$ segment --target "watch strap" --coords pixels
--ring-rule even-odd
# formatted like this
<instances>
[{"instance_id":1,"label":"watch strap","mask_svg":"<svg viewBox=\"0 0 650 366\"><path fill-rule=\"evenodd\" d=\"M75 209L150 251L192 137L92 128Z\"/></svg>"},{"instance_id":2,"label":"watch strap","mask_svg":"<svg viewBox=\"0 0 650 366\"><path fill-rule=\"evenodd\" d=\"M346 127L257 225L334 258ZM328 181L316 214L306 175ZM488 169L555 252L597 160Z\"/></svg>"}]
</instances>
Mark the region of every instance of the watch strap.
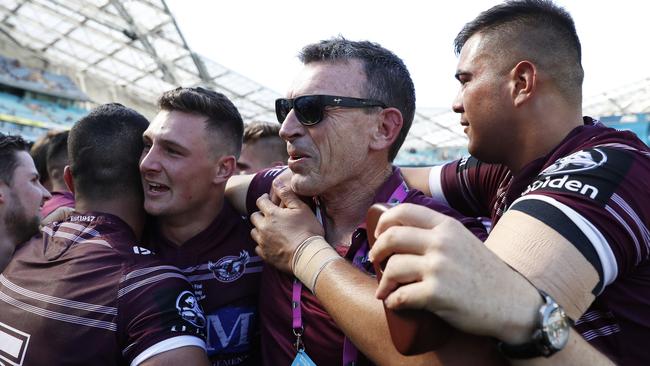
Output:
<instances>
[{"instance_id":1,"label":"watch strap","mask_svg":"<svg viewBox=\"0 0 650 366\"><path fill-rule=\"evenodd\" d=\"M542 321L541 317L538 321L537 328L533 333L531 340L525 343L516 345L508 344L502 341L498 342L498 349L503 355L511 359L528 359L538 357L548 357L559 351L550 346L542 333ZM539 289L537 289L544 302L543 306L547 306L556 301L545 292Z\"/></svg>"}]
</instances>

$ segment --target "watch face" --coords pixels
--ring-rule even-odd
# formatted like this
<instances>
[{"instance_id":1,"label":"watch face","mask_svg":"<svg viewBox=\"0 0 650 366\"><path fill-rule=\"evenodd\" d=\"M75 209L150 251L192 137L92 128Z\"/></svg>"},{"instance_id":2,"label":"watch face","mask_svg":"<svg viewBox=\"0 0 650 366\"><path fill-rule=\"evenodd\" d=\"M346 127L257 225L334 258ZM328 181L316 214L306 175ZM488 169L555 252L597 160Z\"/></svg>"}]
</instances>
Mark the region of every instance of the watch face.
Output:
<instances>
[{"instance_id":1,"label":"watch face","mask_svg":"<svg viewBox=\"0 0 650 366\"><path fill-rule=\"evenodd\" d=\"M562 308L556 306L548 315L547 319L544 319L543 330L550 345L550 346L556 350L562 349L567 343L570 331L570 326L567 318Z\"/></svg>"}]
</instances>

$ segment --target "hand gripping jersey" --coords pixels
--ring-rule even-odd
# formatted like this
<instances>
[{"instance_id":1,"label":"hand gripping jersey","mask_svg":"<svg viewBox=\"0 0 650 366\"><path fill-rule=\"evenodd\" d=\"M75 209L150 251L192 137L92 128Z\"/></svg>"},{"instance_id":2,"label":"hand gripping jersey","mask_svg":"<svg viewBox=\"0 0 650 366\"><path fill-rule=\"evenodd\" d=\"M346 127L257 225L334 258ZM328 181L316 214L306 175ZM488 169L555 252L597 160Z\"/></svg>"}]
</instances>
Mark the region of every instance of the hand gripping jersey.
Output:
<instances>
[{"instance_id":1,"label":"hand gripping jersey","mask_svg":"<svg viewBox=\"0 0 650 366\"><path fill-rule=\"evenodd\" d=\"M229 203L225 201L219 214L207 228L179 247L165 238L157 230L151 233L151 247L161 259L180 268L191 282L198 300L206 315L206 342L209 359L216 366L259 365L259 323L257 306L262 268L262 260L254 251L256 244L250 236L251 227L247 220L237 213Z\"/></svg>"},{"instance_id":2,"label":"hand gripping jersey","mask_svg":"<svg viewBox=\"0 0 650 366\"><path fill-rule=\"evenodd\" d=\"M81 215L75 214L65 221L46 226L42 230L42 237L38 236L18 248L12 261L0 277L0 365L136 365L154 355L183 346L197 346L205 349L203 338L205 319L186 277L175 267L163 264L139 244L129 226L116 216L95 212L91 212Z\"/></svg>"},{"instance_id":3,"label":"hand gripping jersey","mask_svg":"<svg viewBox=\"0 0 650 366\"><path fill-rule=\"evenodd\" d=\"M291 310L293 277L277 270L271 266L266 266L263 273L260 300L262 358L265 365L290 365L296 354L294 345L295 337L292 333L292 314ZM317 365L342 365L343 354L344 335L313 294L303 287L300 301L304 330L304 343L306 351ZM367 257L368 246L365 223L353 233L351 246L346 248L342 246L337 247L339 254L369 274L375 274L372 265ZM409 190L403 202L423 205L457 219L482 240L486 237L485 227L476 219L461 217L457 212L439 204L419 191ZM261 171L252 179L247 196L247 209L250 214L258 210L254 201L261 195L270 191L272 180L286 168L276 168ZM373 203L388 202L391 195L403 182L399 169L394 166L392 174L376 193ZM361 356L355 365L370 365L369 360Z\"/></svg>"},{"instance_id":4,"label":"hand gripping jersey","mask_svg":"<svg viewBox=\"0 0 650 366\"><path fill-rule=\"evenodd\" d=\"M431 170L430 186L433 196L467 215L490 217L494 225L506 210L519 210L544 222L566 238L588 259L598 273L600 281L592 291L596 298L588 310L576 322L576 328L584 338L615 361L622 364L650 363L650 353L647 348L650 337L650 194L650 149L629 132L623 132L608 128L589 118L585 118L585 124L575 129L549 154L530 163L515 177L504 166L481 163L473 157L465 158Z\"/></svg>"}]
</instances>

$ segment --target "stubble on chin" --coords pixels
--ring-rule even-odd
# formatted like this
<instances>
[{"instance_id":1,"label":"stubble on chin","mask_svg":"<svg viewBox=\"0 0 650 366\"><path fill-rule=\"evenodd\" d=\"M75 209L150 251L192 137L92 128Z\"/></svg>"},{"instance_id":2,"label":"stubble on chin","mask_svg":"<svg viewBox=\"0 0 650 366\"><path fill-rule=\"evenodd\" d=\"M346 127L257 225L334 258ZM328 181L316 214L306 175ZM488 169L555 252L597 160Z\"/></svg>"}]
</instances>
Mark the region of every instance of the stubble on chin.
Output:
<instances>
[{"instance_id":1,"label":"stubble on chin","mask_svg":"<svg viewBox=\"0 0 650 366\"><path fill-rule=\"evenodd\" d=\"M15 243L16 245L27 241L39 232L40 218L39 216L27 217L16 212L10 212L5 219L5 223L8 233L15 238Z\"/></svg>"}]
</instances>

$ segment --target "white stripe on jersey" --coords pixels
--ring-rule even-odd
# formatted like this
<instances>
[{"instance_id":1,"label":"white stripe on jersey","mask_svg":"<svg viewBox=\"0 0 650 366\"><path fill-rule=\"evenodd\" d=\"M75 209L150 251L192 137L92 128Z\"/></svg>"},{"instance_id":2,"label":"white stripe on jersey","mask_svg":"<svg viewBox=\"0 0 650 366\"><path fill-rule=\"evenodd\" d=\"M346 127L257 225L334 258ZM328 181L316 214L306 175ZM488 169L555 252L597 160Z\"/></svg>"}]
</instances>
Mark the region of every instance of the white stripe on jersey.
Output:
<instances>
[{"instance_id":1,"label":"white stripe on jersey","mask_svg":"<svg viewBox=\"0 0 650 366\"><path fill-rule=\"evenodd\" d=\"M94 229L86 226L74 223L68 222L63 222L59 227L59 229L63 228L70 229L81 232L83 234L89 234L93 236L93 237L100 236L99 232L98 232Z\"/></svg>"},{"instance_id":2,"label":"white stripe on jersey","mask_svg":"<svg viewBox=\"0 0 650 366\"><path fill-rule=\"evenodd\" d=\"M643 221L638 215L628 204L625 200L617 194L613 194L611 198L613 202L619 205L632 220L636 224L638 229L642 236L642 239L650 256L650 231Z\"/></svg>"},{"instance_id":3,"label":"white stripe on jersey","mask_svg":"<svg viewBox=\"0 0 650 366\"><path fill-rule=\"evenodd\" d=\"M188 279L192 282L202 281L207 280L215 280L217 279L214 274L211 271L210 273L198 275L188 275ZM250 268L246 268L243 273L243 274L247 274L256 273L262 272L263 268L264 267L252 267Z\"/></svg>"},{"instance_id":4,"label":"white stripe on jersey","mask_svg":"<svg viewBox=\"0 0 650 366\"><path fill-rule=\"evenodd\" d=\"M577 325L589 322L600 319L611 319L612 321L616 321L612 313L608 311L609 312L605 312L594 310L585 313L573 324Z\"/></svg>"},{"instance_id":5,"label":"white stripe on jersey","mask_svg":"<svg viewBox=\"0 0 650 366\"><path fill-rule=\"evenodd\" d=\"M67 239L72 241L75 243L81 243L96 244L108 247L111 247L109 243L103 240L99 239L86 239L82 238L78 235L73 234L60 231L54 232L51 228L46 226L41 229L43 233L47 234L51 237L55 238L55 237Z\"/></svg>"},{"instance_id":6,"label":"white stripe on jersey","mask_svg":"<svg viewBox=\"0 0 650 366\"><path fill-rule=\"evenodd\" d=\"M184 268L180 269L184 274L188 275L192 273L197 271L208 270L209 268L208 262L203 264L197 265ZM253 264L257 262L263 262L262 258L258 256L252 256L247 264Z\"/></svg>"},{"instance_id":7,"label":"white stripe on jersey","mask_svg":"<svg viewBox=\"0 0 650 366\"><path fill-rule=\"evenodd\" d=\"M437 201L450 208L450 206L444 194L442 187L442 168L446 165L444 164L431 167L429 177L429 187L431 194L432 198Z\"/></svg>"},{"instance_id":8,"label":"white stripe on jersey","mask_svg":"<svg viewBox=\"0 0 650 366\"><path fill-rule=\"evenodd\" d=\"M134 358L130 365L132 366L136 366L148 359L160 353L182 347L189 346L195 346L201 348L205 351L206 347L205 342L201 339L197 337L188 335L182 335L166 339L153 345L142 352ZM123 351L123 355L125 354L126 350L132 346L132 344Z\"/></svg>"},{"instance_id":9,"label":"white stripe on jersey","mask_svg":"<svg viewBox=\"0 0 650 366\"><path fill-rule=\"evenodd\" d=\"M188 282L187 277L181 274L177 273L165 273L150 277L120 289L118 292L118 298L119 298L136 289L145 285L161 281L168 278L179 278L184 280Z\"/></svg>"},{"instance_id":10,"label":"white stripe on jersey","mask_svg":"<svg viewBox=\"0 0 650 366\"><path fill-rule=\"evenodd\" d=\"M592 244L597 253L601 263L603 272L603 288L612 283L616 278L618 274L617 262L611 248L602 233L590 222L583 216L570 207L550 197L536 194L529 194L516 199L511 206L520 201L527 200L539 200L549 204L563 212L582 232Z\"/></svg>"},{"instance_id":11,"label":"white stripe on jersey","mask_svg":"<svg viewBox=\"0 0 650 366\"><path fill-rule=\"evenodd\" d=\"M638 240L627 223L625 221L615 210L608 205L606 205L605 208L618 222L627 232L632 239L635 245L636 251L636 260L635 264L638 265L641 261L641 254L640 245Z\"/></svg>"},{"instance_id":12,"label":"white stripe on jersey","mask_svg":"<svg viewBox=\"0 0 650 366\"><path fill-rule=\"evenodd\" d=\"M615 324L616 325L610 325L606 326L596 329L588 330L581 334L585 340L590 341L596 338L609 335L620 332L620 326Z\"/></svg>"},{"instance_id":13,"label":"white stripe on jersey","mask_svg":"<svg viewBox=\"0 0 650 366\"><path fill-rule=\"evenodd\" d=\"M43 294L35 292L17 285L7 279L7 278L0 274L0 283L12 291L20 294L26 297L40 301L66 307L76 309L113 315L117 315L117 308L75 301Z\"/></svg>"},{"instance_id":14,"label":"white stripe on jersey","mask_svg":"<svg viewBox=\"0 0 650 366\"><path fill-rule=\"evenodd\" d=\"M123 282L132 278L149 274L156 271L165 270L180 271L177 267L169 265L160 265L162 266L149 267L138 269L130 272L126 275L124 276L120 282Z\"/></svg>"},{"instance_id":15,"label":"white stripe on jersey","mask_svg":"<svg viewBox=\"0 0 650 366\"><path fill-rule=\"evenodd\" d=\"M117 329L117 324L113 322L109 322L62 313L44 309L28 304L22 302L11 297L0 291L0 300L25 311L47 318L70 323L86 326L104 329L115 332Z\"/></svg>"}]
</instances>

